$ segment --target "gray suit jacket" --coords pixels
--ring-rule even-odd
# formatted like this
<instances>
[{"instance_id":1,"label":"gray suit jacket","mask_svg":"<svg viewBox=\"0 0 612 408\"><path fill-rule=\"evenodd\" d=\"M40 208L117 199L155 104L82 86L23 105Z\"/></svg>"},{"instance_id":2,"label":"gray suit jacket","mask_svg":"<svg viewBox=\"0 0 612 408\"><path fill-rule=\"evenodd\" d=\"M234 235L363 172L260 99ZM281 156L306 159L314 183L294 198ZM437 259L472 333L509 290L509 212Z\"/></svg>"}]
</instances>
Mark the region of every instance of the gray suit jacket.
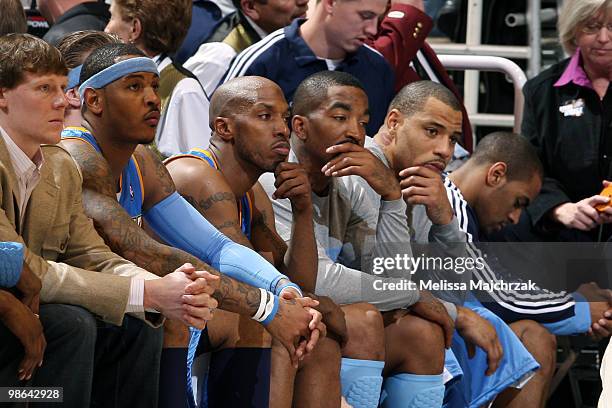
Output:
<instances>
[{"instance_id":1,"label":"gray suit jacket","mask_svg":"<svg viewBox=\"0 0 612 408\"><path fill-rule=\"evenodd\" d=\"M146 279L153 279L157 277L113 253L94 229L93 223L84 213L81 196L82 178L77 165L67 151L56 145L46 145L42 147L45 161L41 169L41 178L30 198L23 221L19 221L19 210L14 189L17 184L16 177L4 139L0 138L0 241L22 242L26 245L25 260L29 268L42 280L41 303L62 303L82 306L106 321L118 325L122 322L129 296L131 277L136 276ZM159 324L161 319L155 319L155 323ZM144 312L140 317L145 319Z\"/></svg>"}]
</instances>

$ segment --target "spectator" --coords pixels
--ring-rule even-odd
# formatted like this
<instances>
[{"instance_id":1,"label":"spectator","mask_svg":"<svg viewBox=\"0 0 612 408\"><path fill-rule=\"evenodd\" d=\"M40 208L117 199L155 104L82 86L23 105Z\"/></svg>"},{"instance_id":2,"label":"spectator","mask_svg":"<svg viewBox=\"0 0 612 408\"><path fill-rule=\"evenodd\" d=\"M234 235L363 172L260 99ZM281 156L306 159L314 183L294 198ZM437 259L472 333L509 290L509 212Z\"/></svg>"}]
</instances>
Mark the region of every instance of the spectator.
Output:
<instances>
[{"instance_id":1,"label":"spectator","mask_svg":"<svg viewBox=\"0 0 612 408\"><path fill-rule=\"evenodd\" d=\"M125 42L133 44L155 61L160 72L159 94L161 99L161 118L157 130L155 141L158 151L165 157L187 151L194 147L206 148L210 133L208 116L209 100L201 85L193 74L172 61L170 57L179 47L187 32L191 19L191 2L187 0L115 0L111 6L111 20L104 31L116 34Z\"/></svg>"},{"instance_id":2,"label":"spectator","mask_svg":"<svg viewBox=\"0 0 612 408\"><path fill-rule=\"evenodd\" d=\"M369 100L370 118L366 133L373 135L382 124L389 103L393 96L394 76L390 66L379 53L364 44L368 38L376 35L378 19L386 9L386 0L367 0L345 1L323 0L318 2L311 17L305 21L301 19L293 21L291 25L269 35L261 41L246 49L234 59L224 81L240 76L251 75L263 76L277 83L283 91L287 100L292 101L296 89L300 82L310 75L323 70L334 70L347 72L363 82Z\"/></svg>"},{"instance_id":3,"label":"spectator","mask_svg":"<svg viewBox=\"0 0 612 408\"><path fill-rule=\"evenodd\" d=\"M76 31L85 30L95 30L102 31L110 19L109 6L100 0L38 0L38 7L41 13L51 25L51 27L44 36L43 39L56 47L60 40L66 35Z\"/></svg>"},{"instance_id":4,"label":"spectator","mask_svg":"<svg viewBox=\"0 0 612 408\"><path fill-rule=\"evenodd\" d=\"M81 102L80 96L78 93L79 78L82 65L85 60L90 53L97 48L107 44L121 42L116 36L99 31L85 30L87 31L79 31L69 34L62 38L57 46L69 70L68 77L68 84L66 90L66 96L68 103L65 114L64 123L65 128L82 127Z\"/></svg>"},{"instance_id":5,"label":"spectator","mask_svg":"<svg viewBox=\"0 0 612 408\"><path fill-rule=\"evenodd\" d=\"M612 177L612 89L609 85L612 77L612 0L569 0L564 3L558 22L560 41L571 58L554 65L526 83L524 89L525 99L522 132L536 149L544 168L544 179L542 191L522 214L518 225L509 227L491 238L514 241L597 241L599 237L606 242L612 235L612 206L600 212L594 207L600 204L609 204L609 199L598 194Z\"/></svg>"},{"instance_id":6,"label":"spectator","mask_svg":"<svg viewBox=\"0 0 612 408\"><path fill-rule=\"evenodd\" d=\"M27 22L25 12L21 4L20 0L0 0L0 9L2 12L0 16L0 36L11 33L27 33Z\"/></svg>"},{"instance_id":7,"label":"spectator","mask_svg":"<svg viewBox=\"0 0 612 408\"><path fill-rule=\"evenodd\" d=\"M204 87L208 95L211 95L220 82L227 71L233 58L245 49L264 38L269 34L290 24L295 18L304 17L307 9L307 0L240 0L236 0L238 23L227 36L220 42L211 42L202 44L194 55L185 62L184 66L196 75Z\"/></svg>"},{"instance_id":8,"label":"spectator","mask_svg":"<svg viewBox=\"0 0 612 408\"><path fill-rule=\"evenodd\" d=\"M66 82L66 67L58 51L43 40L24 34L10 34L0 38L0 157L2 177L0 240L25 243L24 272L30 270L42 282L40 296L41 303L67 303L75 306L54 306L48 311L49 325L44 326L47 339L62 337L61 342L78 341L73 350L44 360L56 363L41 367L40 378L33 377L34 384L64 387L64 403L71 406L105 405L120 398L125 406L155 406L157 402L157 382L162 332L143 322L158 325L163 321L159 313L145 314L145 309L157 310L168 317L203 327L210 314L209 307L216 307L216 301L209 296L213 291L211 276L204 272L196 272L192 266L184 265L160 279L111 252L97 233L83 210L81 202L81 174L69 154L58 145L66 104L63 92ZM11 334L4 330L1 344L13 351L0 354L5 361L0 367L16 367L14 360L20 361L23 355ZM15 375L0 378L1 384L17 385ZM35 337L40 333L35 325L28 324L29 334ZM149 375L132 377L134 368ZM190 303L198 305L185 313L184 306ZM184 300L182 295L193 292L194 299ZM98 322L91 314L99 315L103 322ZM40 316L44 324L48 316ZM98 381L92 382L95 371ZM46 353L54 353L50 346Z\"/></svg>"}]
</instances>

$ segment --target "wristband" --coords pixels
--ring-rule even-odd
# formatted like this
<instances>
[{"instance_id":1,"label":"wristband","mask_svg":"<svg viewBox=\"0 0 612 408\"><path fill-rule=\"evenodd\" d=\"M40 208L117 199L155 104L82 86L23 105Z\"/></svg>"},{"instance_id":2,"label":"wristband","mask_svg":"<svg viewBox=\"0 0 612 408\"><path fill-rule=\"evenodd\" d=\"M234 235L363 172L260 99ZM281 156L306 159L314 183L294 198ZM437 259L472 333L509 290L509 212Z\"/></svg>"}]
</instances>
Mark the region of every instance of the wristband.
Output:
<instances>
[{"instance_id":1,"label":"wristband","mask_svg":"<svg viewBox=\"0 0 612 408\"><path fill-rule=\"evenodd\" d=\"M260 304L256 313L251 318L265 325L269 324L274 318L278 310L279 304L279 298L270 292L260 288Z\"/></svg>"},{"instance_id":2,"label":"wristband","mask_svg":"<svg viewBox=\"0 0 612 408\"><path fill-rule=\"evenodd\" d=\"M24 252L24 248L21 243L11 242L0 242L0 287L8 287L6 288L14 287L18 282L20 278L23 266Z\"/></svg>"},{"instance_id":3,"label":"wristband","mask_svg":"<svg viewBox=\"0 0 612 408\"><path fill-rule=\"evenodd\" d=\"M303 293L298 285L292 282L288 282L276 288L275 294L278 296L280 296L283 290L289 287L292 287L296 289L300 295L300 297L303 297Z\"/></svg>"}]
</instances>

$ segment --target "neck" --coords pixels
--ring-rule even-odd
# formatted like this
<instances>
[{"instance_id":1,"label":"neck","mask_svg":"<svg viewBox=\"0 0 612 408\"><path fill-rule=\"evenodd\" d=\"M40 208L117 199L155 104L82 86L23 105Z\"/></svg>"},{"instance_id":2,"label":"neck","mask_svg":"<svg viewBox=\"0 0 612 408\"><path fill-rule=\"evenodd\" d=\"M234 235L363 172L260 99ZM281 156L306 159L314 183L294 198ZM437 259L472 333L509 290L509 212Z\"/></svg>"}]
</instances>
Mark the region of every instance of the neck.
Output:
<instances>
[{"instance_id":1,"label":"neck","mask_svg":"<svg viewBox=\"0 0 612 408\"><path fill-rule=\"evenodd\" d=\"M209 149L215 156L219 164L221 172L227 181L232 180L229 184L236 199L240 199L252 188L259 178L265 171L239 158L236 154L232 146L226 143L215 141L211 141Z\"/></svg>"},{"instance_id":2,"label":"neck","mask_svg":"<svg viewBox=\"0 0 612 408\"><path fill-rule=\"evenodd\" d=\"M0 125L11 139L27 156L31 160L32 160L40 148L40 144L37 142L31 140L27 137L18 133L11 125L9 122L0 117Z\"/></svg>"},{"instance_id":3,"label":"neck","mask_svg":"<svg viewBox=\"0 0 612 408\"><path fill-rule=\"evenodd\" d=\"M307 172L312 191L319 196L323 196L327 195L328 189L331 182L331 178L324 175L321 170L325 163L322 163L307 153L301 142L297 142L295 148L295 153L299 163Z\"/></svg>"},{"instance_id":4,"label":"neck","mask_svg":"<svg viewBox=\"0 0 612 408\"><path fill-rule=\"evenodd\" d=\"M583 58L583 67L595 90L601 99L605 96L610 82L610 69L607 67L602 67L592 64L590 64L587 60Z\"/></svg>"},{"instance_id":5,"label":"neck","mask_svg":"<svg viewBox=\"0 0 612 408\"><path fill-rule=\"evenodd\" d=\"M483 179L481 169L476 166L472 166L469 161L458 169L454 171L448 176L453 183L457 186L470 207L474 207L478 200L478 194L482 189L482 184L477 181Z\"/></svg>"},{"instance_id":6,"label":"neck","mask_svg":"<svg viewBox=\"0 0 612 408\"><path fill-rule=\"evenodd\" d=\"M109 165L115 181L118 185L122 172L127 165L137 145L133 143L122 143L118 141L122 139L115 130L96 121L88 121L83 119L82 125L90 131L95 138L99 146L103 156Z\"/></svg>"},{"instance_id":7,"label":"neck","mask_svg":"<svg viewBox=\"0 0 612 408\"><path fill-rule=\"evenodd\" d=\"M322 7L318 7L315 11L313 16L300 26L300 34L306 43L317 57L329 59L342 59L346 57L346 52L340 48L333 46L331 40L332 40L326 31L326 23L325 25L326 16L323 11Z\"/></svg>"},{"instance_id":8,"label":"neck","mask_svg":"<svg viewBox=\"0 0 612 408\"><path fill-rule=\"evenodd\" d=\"M83 119L81 113L80 109L72 108L67 108L65 112L64 121L64 127L78 127L82 126Z\"/></svg>"},{"instance_id":9,"label":"neck","mask_svg":"<svg viewBox=\"0 0 612 408\"><path fill-rule=\"evenodd\" d=\"M386 126L387 125L383 125L377 134L373 137L374 141L381 149L385 157L389 164L390 170L391 168L398 180L400 180L399 173L402 169L397 169L395 165L394 157L389 150L389 145L392 141L388 135L388 130Z\"/></svg>"}]
</instances>

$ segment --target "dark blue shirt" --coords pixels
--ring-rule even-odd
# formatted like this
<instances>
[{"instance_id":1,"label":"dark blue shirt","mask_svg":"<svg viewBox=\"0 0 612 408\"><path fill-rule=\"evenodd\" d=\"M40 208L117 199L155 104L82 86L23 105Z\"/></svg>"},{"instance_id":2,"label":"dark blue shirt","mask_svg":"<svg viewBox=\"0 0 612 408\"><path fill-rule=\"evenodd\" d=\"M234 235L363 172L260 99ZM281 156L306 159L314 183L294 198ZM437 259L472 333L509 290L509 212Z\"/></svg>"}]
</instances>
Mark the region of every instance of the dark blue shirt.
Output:
<instances>
[{"instance_id":1,"label":"dark blue shirt","mask_svg":"<svg viewBox=\"0 0 612 408\"><path fill-rule=\"evenodd\" d=\"M277 83L282 90L287 101L292 101L295 91L302 80L315 73L329 69L326 61L316 56L300 35L299 26L306 21L301 19L293 21L291 25L274 32L255 44L247 48L234 59L223 82L239 76L255 75L265 77ZM370 120L367 130L368 135L374 135L383 123L389 103L393 97L394 75L391 67L379 52L364 44L355 52L346 56L334 70L350 73L362 82L369 100Z\"/></svg>"}]
</instances>

